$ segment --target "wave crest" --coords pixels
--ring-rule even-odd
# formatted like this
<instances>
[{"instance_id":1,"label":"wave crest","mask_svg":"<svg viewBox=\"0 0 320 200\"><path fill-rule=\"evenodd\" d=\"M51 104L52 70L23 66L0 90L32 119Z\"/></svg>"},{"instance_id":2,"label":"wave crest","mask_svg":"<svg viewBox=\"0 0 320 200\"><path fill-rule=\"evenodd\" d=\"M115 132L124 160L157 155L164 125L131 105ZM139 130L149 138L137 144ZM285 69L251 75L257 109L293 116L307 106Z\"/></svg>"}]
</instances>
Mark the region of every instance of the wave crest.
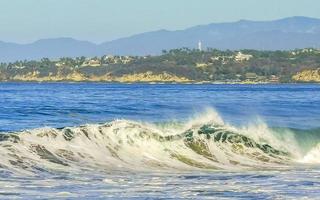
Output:
<instances>
[{"instance_id":1,"label":"wave crest","mask_svg":"<svg viewBox=\"0 0 320 200\"><path fill-rule=\"evenodd\" d=\"M185 170L206 169L204 170L221 169L270 168L284 166L294 161L295 155L284 147L275 147L271 144L259 140L247 134L243 130L224 124L222 120L206 120L202 118L186 124L186 126L163 126L124 120L116 120L112 122L100 125L89 125L59 129L45 128L17 133L5 134L0 135L0 152L2 159L1 168L13 171L19 171L24 170L28 172L59 170L95 169L96 168L108 170L164 170L168 169Z\"/></svg>"}]
</instances>

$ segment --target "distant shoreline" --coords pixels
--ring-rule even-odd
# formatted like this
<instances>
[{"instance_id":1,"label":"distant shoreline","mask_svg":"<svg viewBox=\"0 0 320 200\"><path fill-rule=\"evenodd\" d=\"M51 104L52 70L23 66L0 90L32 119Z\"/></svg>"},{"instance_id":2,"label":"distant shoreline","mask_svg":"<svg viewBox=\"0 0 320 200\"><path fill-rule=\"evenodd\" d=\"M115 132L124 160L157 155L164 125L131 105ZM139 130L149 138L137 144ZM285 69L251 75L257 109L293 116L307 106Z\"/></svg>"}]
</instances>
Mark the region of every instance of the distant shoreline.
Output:
<instances>
[{"instance_id":1,"label":"distant shoreline","mask_svg":"<svg viewBox=\"0 0 320 200\"><path fill-rule=\"evenodd\" d=\"M17 82L91 82L116 83L129 84L135 83L156 84L270 84L293 83L320 83L320 69L319 65L320 49L299 49L291 51L262 51L252 50L230 51L223 51L215 49L209 49L206 51L182 48L168 51L164 51L162 55L138 57L132 56L119 56L107 55L100 57L92 57L62 58L58 60L51 60L45 57L39 61L19 61L12 63L0 63L0 82L6 82L10 81Z\"/></svg>"},{"instance_id":2,"label":"distant shoreline","mask_svg":"<svg viewBox=\"0 0 320 200\"><path fill-rule=\"evenodd\" d=\"M19 81L13 80L15 81L0 81L0 85L2 83L35 83L39 84L58 83L68 83L73 84L94 83L108 84L129 85L140 84L149 85L286 85L291 84L289 85L302 84L320 84L319 82L249 82L205 82L154 82L125 82L105 81Z\"/></svg>"}]
</instances>

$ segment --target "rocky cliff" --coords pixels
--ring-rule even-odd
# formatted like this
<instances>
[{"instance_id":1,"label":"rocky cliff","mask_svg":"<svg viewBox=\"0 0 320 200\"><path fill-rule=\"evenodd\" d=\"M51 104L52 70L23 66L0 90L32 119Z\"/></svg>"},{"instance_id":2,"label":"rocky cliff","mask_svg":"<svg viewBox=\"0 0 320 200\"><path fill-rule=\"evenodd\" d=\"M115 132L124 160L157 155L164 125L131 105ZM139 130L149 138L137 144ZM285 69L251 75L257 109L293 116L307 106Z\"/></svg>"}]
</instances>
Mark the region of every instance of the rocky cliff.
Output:
<instances>
[{"instance_id":1,"label":"rocky cliff","mask_svg":"<svg viewBox=\"0 0 320 200\"><path fill-rule=\"evenodd\" d=\"M37 71L33 71L26 74L20 75L16 75L9 80L14 81L20 81L51 82L67 81L78 82L84 81L93 82L119 82L123 83L146 82L167 82L186 83L194 81L185 77L172 74L166 72L162 72L157 74L153 72L149 71L142 73L125 74L120 76L115 76L108 73L103 75L98 76L92 75L86 75L76 71L71 72L73 73L65 74L59 73L55 74L49 73L49 75L43 76Z\"/></svg>"},{"instance_id":2,"label":"rocky cliff","mask_svg":"<svg viewBox=\"0 0 320 200\"><path fill-rule=\"evenodd\" d=\"M298 73L291 78L296 81L307 82L320 82L320 68L313 70L305 70Z\"/></svg>"}]
</instances>

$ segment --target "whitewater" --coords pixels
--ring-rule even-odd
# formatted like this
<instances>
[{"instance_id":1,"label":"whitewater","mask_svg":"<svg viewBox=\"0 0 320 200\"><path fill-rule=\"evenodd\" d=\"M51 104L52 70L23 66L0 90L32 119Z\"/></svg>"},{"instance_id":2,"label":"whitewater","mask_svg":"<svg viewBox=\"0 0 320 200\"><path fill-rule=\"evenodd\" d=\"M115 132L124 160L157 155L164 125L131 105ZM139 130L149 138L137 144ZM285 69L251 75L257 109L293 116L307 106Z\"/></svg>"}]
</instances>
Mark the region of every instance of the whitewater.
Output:
<instances>
[{"instance_id":1,"label":"whitewater","mask_svg":"<svg viewBox=\"0 0 320 200\"><path fill-rule=\"evenodd\" d=\"M319 114L320 90L317 85L284 86L280 89L272 85L262 86L150 86L146 85L126 86L113 86L85 84L79 85L61 83L52 85L43 84L6 84L0 85L1 102L0 123L3 129L0 133L0 199L55 199L59 198L66 199L320 199L320 143ZM66 111L72 111L72 117L66 118ZM28 100L30 104L25 104L23 100ZM256 107L252 115L252 106Z\"/></svg>"},{"instance_id":2,"label":"whitewater","mask_svg":"<svg viewBox=\"0 0 320 200\"><path fill-rule=\"evenodd\" d=\"M26 172L35 173L48 170L78 170L82 168L96 168L102 170L121 170L125 171L136 170L140 171L151 170L174 170L178 171L195 170L222 170L267 169L279 169L301 163L318 163L319 149L317 145L304 155L293 135L285 132L276 134L262 123L257 127L238 128L225 124L216 112L210 110L206 114L185 124L162 124L158 125L126 120L117 120L103 124L87 125L76 127L68 127L60 129L43 128L17 133L1 134L0 153L2 158L1 167L8 171L21 173Z\"/></svg>"}]
</instances>

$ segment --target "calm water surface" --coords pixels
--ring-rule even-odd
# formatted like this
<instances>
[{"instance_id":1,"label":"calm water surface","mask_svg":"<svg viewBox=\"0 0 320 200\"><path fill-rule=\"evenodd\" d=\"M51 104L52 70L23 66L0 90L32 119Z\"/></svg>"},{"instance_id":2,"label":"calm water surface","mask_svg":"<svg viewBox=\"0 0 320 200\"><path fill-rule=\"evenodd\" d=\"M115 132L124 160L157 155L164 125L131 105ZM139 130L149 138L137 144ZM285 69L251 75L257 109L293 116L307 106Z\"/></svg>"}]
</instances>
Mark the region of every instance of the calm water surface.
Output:
<instances>
[{"instance_id":1,"label":"calm water surface","mask_svg":"<svg viewBox=\"0 0 320 200\"><path fill-rule=\"evenodd\" d=\"M227 121L238 124L250 123L258 117L273 126L304 128L318 128L320 119L320 85L218 85L149 85L139 84L129 85L85 83L81 84L55 83L0 83L0 131L13 131L47 126L54 127L74 126L89 123L99 123L121 118L156 122L172 120L186 120L196 113L201 113L208 107L216 109L223 117Z\"/></svg>"}]
</instances>

